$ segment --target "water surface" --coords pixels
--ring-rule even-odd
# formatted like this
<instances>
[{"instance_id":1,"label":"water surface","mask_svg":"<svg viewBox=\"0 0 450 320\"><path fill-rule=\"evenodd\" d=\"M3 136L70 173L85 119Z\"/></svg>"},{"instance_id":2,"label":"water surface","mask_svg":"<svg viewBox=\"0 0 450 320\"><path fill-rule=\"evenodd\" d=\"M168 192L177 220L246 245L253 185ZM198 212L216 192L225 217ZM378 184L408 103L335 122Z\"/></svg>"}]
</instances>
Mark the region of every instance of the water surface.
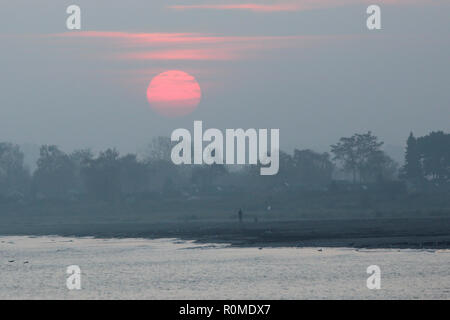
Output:
<instances>
[{"instance_id":1,"label":"water surface","mask_svg":"<svg viewBox=\"0 0 450 320\"><path fill-rule=\"evenodd\" d=\"M360 250L349 248L293 248L238 248L212 244L201 244L173 239L148 240L144 239L107 239L48 237L0 237L0 299L140 299L356 299L450 299L450 250L402 250L392 249ZM66 286L66 268L70 265L78 265L82 272L82 290L68 290ZM366 287L367 267L375 264L381 268L381 290L370 290Z\"/></svg>"}]
</instances>

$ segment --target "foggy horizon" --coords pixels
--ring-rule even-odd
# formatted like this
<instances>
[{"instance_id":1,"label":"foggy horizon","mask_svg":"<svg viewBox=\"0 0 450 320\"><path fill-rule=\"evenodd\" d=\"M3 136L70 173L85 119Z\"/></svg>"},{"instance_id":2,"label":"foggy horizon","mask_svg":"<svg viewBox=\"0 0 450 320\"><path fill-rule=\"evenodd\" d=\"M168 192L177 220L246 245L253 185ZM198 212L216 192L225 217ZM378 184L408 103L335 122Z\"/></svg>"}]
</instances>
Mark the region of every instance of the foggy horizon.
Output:
<instances>
[{"instance_id":1,"label":"foggy horizon","mask_svg":"<svg viewBox=\"0 0 450 320\"><path fill-rule=\"evenodd\" d=\"M156 136L168 136L176 128L192 129L193 120L203 120L207 128L280 128L280 148L289 152L295 148L329 151L329 146L343 136L370 131L394 151L403 148L410 131L419 137L429 132L448 129L450 93L447 89L450 66L446 61L450 55L450 39L444 35L448 29L448 5L442 0L429 5L427 1L416 1L407 7L404 0L391 5L388 1L379 1L383 6L383 26L381 30L369 31L365 26L367 1L347 1L340 5L330 0L302 11L290 6L260 10L189 8L171 8L180 2L160 2L133 1L129 3L77 1L83 9L81 30L67 31L64 25L66 2L45 7L44 2L21 5L5 3L0 26L3 71L0 77L1 94L0 129L1 141L9 141L19 144L55 144L67 151L83 148L98 150L115 147L122 153L136 153ZM202 98L197 109L187 116L170 118L159 115L149 107L145 94L149 81L160 72L177 69L186 71L197 79L202 91ZM136 34L163 35L176 38L172 42L155 38L150 45L133 40ZM304 3L300 1L279 1L278 3Z\"/></svg>"},{"instance_id":2,"label":"foggy horizon","mask_svg":"<svg viewBox=\"0 0 450 320\"><path fill-rule=\"evenodd\" d=\"M308 306L317 313L318 303L298 304L297 300L450 300L450 34L450 0L72 0L2 1L0 15L0 300L125 300L148 299L145 312L169 319L281 319L300 315Z\"/></svg>"}]
</instances>

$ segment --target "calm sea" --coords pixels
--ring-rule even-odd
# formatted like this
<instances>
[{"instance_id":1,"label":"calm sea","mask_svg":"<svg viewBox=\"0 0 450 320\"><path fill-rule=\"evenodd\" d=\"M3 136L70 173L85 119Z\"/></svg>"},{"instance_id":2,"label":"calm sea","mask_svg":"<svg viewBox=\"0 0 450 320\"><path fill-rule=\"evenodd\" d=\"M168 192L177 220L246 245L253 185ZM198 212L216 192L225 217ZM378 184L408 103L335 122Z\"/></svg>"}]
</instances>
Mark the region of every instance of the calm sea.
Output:
<instances>
[{"instance_id":1,"label":"calm sea","mask_svg":"<svg viewBox=\"0 0 450 320\"><path fill-rule=\"evenodd\" d=\"M0 237L0 299L88 299L301 299L450 299L450 250L401 250L393 249L359 250L348 248L232 248L225 245L201 244L173 239L148 240L144 239L104 239L49 237ZM78 265L81 271L81 290L68 290L66 286L67 268L71 265ZM366 272L369 265L378 265L381 271L381 290L369 290L365 283L369 276Z\"/></svg>"}]
</instances>

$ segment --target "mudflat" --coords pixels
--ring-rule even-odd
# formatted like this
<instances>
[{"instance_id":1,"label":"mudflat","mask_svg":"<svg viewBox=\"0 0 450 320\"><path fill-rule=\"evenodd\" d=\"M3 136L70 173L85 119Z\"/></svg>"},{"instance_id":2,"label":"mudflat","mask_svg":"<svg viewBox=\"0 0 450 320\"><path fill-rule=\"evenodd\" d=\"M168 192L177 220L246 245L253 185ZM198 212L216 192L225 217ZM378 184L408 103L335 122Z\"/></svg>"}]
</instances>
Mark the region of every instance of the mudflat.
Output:
<instances>
[{"instance_id":1,"label":"mudflat","mask_svg":"<svg viewBox=\"0 0 450 320\"><path fill-rule=\"evenodd\" d=\"M36 218L24 219L23 217L16 219L8 214L8 218L0 216L0 235L27 235L32 236L49 235L91 237L106 238L177 238L212 243L228 243L233 246L288 247L349 247L382 248L450 248L450 218L445 217L425 218L377 218L355 219L287 220L244 221L240 223L236 221L211 219L205 220L172 222L168 221L147 221L134 218L127 218L103 220L99 219L85 219L55 222L54 219Z\"/></svg>"}]
</instances>

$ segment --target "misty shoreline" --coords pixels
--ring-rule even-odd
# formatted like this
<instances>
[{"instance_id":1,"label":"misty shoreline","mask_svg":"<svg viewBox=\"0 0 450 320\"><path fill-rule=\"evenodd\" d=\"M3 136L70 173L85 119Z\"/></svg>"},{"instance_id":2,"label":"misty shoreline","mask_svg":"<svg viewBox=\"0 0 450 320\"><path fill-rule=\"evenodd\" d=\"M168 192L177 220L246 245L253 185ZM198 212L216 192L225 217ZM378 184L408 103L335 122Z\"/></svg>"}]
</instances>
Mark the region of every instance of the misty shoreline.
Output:
<instances>
[{"instance_id":1,"label":"misty shoreline","mask_svg":"<svg viewBox=\"0 0 450 320\"><path fill-rule=\"evenodd\" d=\"M84 221L58 224L42 221L40 223L20 221L12 221L0 223L0 236L47 236L51 235L71 237L118 238L145 238L149 239L168 238L175 238L185 240L193 240L199 243L223 243L235 247L336 247L377 248L446 249L450 248L450 218L397 218L341 219L266 221L257 222L248 220L242 223L231 221L212 220L181 222L154 222Z\"/></svg>"}]
</instances>

